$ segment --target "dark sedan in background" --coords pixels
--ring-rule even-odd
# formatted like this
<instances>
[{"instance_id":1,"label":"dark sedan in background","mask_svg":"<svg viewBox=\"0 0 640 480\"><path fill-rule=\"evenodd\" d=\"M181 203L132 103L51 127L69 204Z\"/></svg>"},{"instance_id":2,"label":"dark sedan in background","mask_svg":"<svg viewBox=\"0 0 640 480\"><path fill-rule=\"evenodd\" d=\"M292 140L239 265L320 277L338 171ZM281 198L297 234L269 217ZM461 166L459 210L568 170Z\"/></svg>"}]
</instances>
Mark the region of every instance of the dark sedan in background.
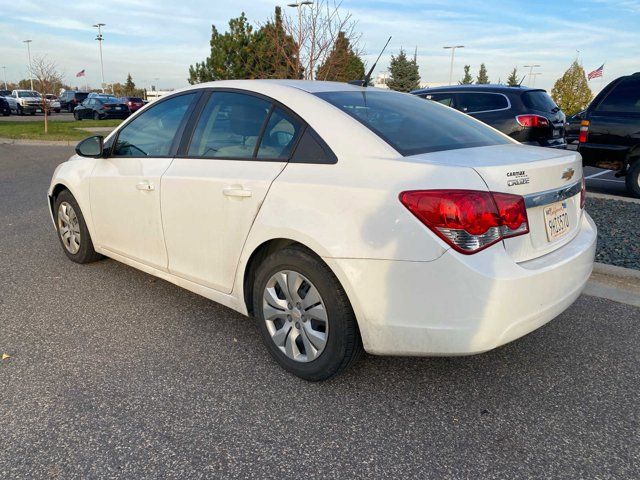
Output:
<instances>
[{"instance_id":1,"label":"dark sedan in background","mask_svg":"<svg viewBox=\"0 0 640 480\"><path fill-rule=\"evenodd\" d=\"M545 90L521 86L513 87L502 85L457 85L453 86L428 88L414 91L412 93L426 99L438 102L468 114L525 144L557 148L567 148L564 133L566 117Z\"/></svg>"},{"instance_id":2,"label":"dark sedan in background","mask_svg":"<svg viewBox=\"0 0 640 480\"><path fill-rule=\"evenodd\" d=\"M130 114L129 107L116 97L100 96L95 96L86 99L73 110L75 120L91 118L95 120L108 119L122 119L127 118Z\"/></svg>"}]
</instances>

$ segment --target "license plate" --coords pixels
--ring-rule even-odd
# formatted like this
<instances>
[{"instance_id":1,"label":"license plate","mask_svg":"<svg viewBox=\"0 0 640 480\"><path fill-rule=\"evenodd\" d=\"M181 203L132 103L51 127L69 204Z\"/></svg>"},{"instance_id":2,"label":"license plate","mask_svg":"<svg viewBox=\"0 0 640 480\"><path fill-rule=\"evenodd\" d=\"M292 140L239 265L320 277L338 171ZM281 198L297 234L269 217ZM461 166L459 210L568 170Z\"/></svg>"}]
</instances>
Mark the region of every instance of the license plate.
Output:
<instances>
[{"instance_id":1,"label":"license plate","mask_svg":"<svg viewBox=\"0 0 640 480\"><path fill-rule=\"evenodd\" d=\"M554 129L553 132L553 137L556 138L560 136L560 129Z\"/></svg>"},{"instance_id":2,"label":"license plate","mask_svg":"<svg viewBox=\"0 0 640 480\"><path fill-rule=\"evenodd\" d=\"M547 236L549 241L554 241L562 237L570 230L569 215L566 201L558 202L544 207L544 217Z\"/></svg>"}]
</instances>

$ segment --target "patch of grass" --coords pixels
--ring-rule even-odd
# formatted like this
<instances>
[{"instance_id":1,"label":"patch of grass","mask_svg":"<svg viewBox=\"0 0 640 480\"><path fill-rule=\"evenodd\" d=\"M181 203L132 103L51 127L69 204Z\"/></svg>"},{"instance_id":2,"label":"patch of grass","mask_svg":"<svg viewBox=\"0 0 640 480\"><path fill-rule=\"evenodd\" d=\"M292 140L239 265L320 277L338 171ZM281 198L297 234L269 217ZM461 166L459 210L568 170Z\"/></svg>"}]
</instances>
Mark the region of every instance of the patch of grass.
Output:
<instances>
[{"instance_id":1,"label":"patch of grass","mask_svg":"<svg viewBox=\"0 0 640 480\"><path fill-rule=\"evenodd\" d=\"M42 121L27 122L13 121L4 121L0 122L0 138L22 139L45 140L81 140L89 136L99 134L106 136L107 132L91 132L83 129L89 127L117 127L123 120L107 120L57 121L49 121L48 128L48 133L44 133L44 120Z\"/></svg>"}]
</instances>

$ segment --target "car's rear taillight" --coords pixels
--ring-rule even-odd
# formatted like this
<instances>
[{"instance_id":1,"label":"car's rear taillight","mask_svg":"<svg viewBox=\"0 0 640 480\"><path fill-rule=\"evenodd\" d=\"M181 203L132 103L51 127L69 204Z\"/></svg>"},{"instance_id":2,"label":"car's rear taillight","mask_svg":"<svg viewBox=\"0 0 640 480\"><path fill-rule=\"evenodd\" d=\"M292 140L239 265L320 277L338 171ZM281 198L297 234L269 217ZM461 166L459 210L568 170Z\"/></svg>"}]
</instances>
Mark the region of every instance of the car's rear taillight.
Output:
<instances>
[{"instance_id":1,"label":"car's rear taillight","mask_svg":"<svg viewBox=\"0 0 640 480\"><path fill-rule=\"evenodd\" d=\"M399 197L401 202L426 226L456 250L465 254L473 254L507 238L529 233L527 213L523 197L512 194L470 190L419 190L402 192Z\"/></svg>"},{"instance_id":2,"label":"car's rear taillight","mask_svg":"<svg viewBox=\"0 0 640 480\"><path fill-rule=\"evenodd\" d=\"M582 120L578 139L580 144L581 143L586 143L588 138L589 124L590 124L589 120Z\"/></svg>"},{"instance_id":3,"label":"car's rear taillight","mask_svg":"<svg viewBox=\"0 0 640 480\"><path fill-rule=\"evenodd\" d=\"M550 124L548 119L539 115L528 114L516 116L516 119L519 124L524 127L530 127L534 128L543 127L549 127Z\"/></svg>"},{"instance_id":4,"label":"car's rear taillight","mask_svg":"<svg viewBox=\"0 0 640 480\"><path fill-rule=\"evenodd\" d=\"M580 202L580 208L584 210L586 199L586 182L584 176L581 181Z\"/></svg>"}]
</instances>

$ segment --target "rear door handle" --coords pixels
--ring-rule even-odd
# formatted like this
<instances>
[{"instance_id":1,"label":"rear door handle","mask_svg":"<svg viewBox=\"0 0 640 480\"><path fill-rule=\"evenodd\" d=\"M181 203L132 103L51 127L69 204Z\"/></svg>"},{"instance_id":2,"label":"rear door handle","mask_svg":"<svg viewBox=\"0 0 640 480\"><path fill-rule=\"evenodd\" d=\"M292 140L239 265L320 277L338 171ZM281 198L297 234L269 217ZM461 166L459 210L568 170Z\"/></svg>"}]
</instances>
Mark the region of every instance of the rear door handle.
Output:
<instances>
[{"instance_id":1,"label":"rear door handle","mask_svg":"<svg viewBox=\"0 0 640 480\"><path fill-rule=\"evenodd\" d=\"M136 184L136 189L144 191L151 191L155 189L154 185L146 181L141 182Z\"/></svg>"},{"instance_id":2,"label":"rear door handle","mask_svg":"<svg viewBox=\"0 0 640 480\"><path fill-rule=\"evenodd\" d=\"M236 197L244 197L244 198L252 196L252 192L249 190L244 189L240 188L235 188L229 187L223 189L223 193L225 196Z\"/></svg>"}]
</instances>

